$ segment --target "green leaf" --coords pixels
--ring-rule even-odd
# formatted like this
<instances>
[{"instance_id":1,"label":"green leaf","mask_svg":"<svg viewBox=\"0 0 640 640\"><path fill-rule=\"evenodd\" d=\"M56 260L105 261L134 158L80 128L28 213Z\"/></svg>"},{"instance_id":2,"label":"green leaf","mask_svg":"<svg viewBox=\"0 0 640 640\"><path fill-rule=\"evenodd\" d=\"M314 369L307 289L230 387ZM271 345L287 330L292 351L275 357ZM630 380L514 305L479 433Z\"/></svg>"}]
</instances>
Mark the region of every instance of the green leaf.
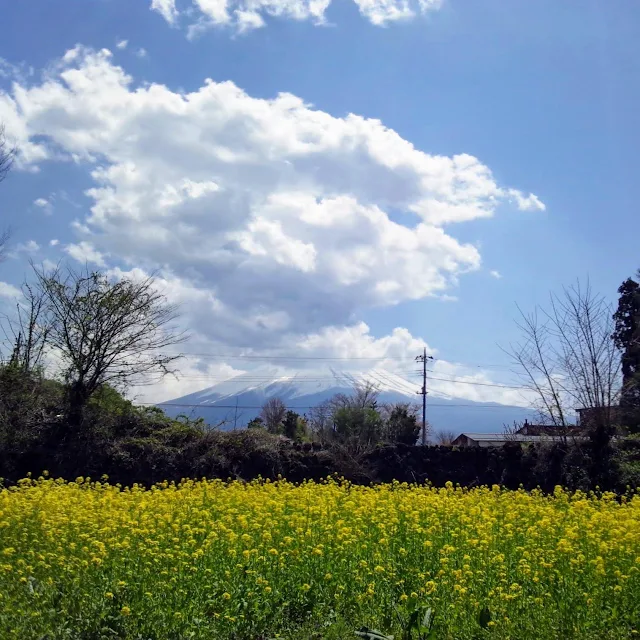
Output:
<instances>
[{"instance_id":1,"label":"green leaf","mask_svg":"<svg viewBox=\"0 0 640 640\"><path fill-rule=\"evenodd\" d=\"M410 614L408 625L408 629L410 630L417 626L418 618L420 614L420 610L416 609Z\"/></svg>"},{"instance_id":2,"label":"green leaf","mask_svg":"<svg viewBox=\"0 0 640 640\"><path fill-rule=\"evenodd\" d=\"M426 630L430 630L432 626L433 622L433 612L431 608L428 608L425 613L422 623L422 627L426 628Z\"/></svg>"},{"instance_id":3,"label":"green leaf","mask_svg":"<svg viewBox=\"0 0 640 640\"><path fill-rule=\"evenodd\" d=\"M491 614L489 609L486 605L479 613L478 621L480 626L484 629L488 628L488 624L491 620Z\"/></svg>"}]
</instances>

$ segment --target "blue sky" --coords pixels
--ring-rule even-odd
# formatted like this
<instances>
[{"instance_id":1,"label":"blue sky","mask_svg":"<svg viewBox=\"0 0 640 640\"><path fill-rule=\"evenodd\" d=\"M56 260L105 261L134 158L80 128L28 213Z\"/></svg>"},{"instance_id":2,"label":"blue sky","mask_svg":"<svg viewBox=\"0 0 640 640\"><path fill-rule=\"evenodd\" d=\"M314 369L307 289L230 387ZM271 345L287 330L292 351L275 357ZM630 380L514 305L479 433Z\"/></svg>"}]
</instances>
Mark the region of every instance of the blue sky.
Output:
<instances>
[{"instance_id":1,"label":"blue sky","mask_svg":"<svg viewBox=\"0 0 640 640\"><path fill-rule=\"evenodd\" d=\"M224 24L210 24L225 1L177 2L174 15L146 0L27 0L4 4L0 75L0 117L24 154L17 168L0 187L0 216L13 230L11 257L0 268L0 281L17 286L27 270L27 260L89 260L116 273L160 268L164 286L185 308L185 321L194 332L193 351L230 354L250 345L257 354L291 351L316 356L409 357L424 339L442 360L471 366L446 369L449 373L506 381L504 370L483 365L509 363L497 345L516 339L515 303L528 310L563 285L588 276L594 288L614 299L616 287L640 265L640 218L636 202L640 52L640 7L635 1L457 0L408 5L414 15L387 19L402 3L333 1L319 21L317 6L298 0L257 4L263 26L243 31L233 16ZM157 394L192 391L210 374L215 382L240 364L191 360L182 386L158 390ZM243 96L232 100L221 87L188 114L176 115L175 100L202 91L206 80L234 83ZM450 159L462 153L477 159L470 188L466 168L456 168L445 186L428 187L443 171L435 158ZM310 107L283 116L263 113L280 92L292 94ZM92 119L92 110L133 95L130 120L115 107ZM413 231L422 221L425 231L388 246L384 241L401 226ZM435 216L434 198L440 212L462 202L475 211L460 222L455 212ZM81 73L83 84L61 97L68 69ZM303 218L313 200L328 203L311 223ZM110 86L120 68L132 78L129 85ZM377 119L397 137L384 136L368 119ZM321 144L309 127L329 132ZM308 158L296 145L316 145ZM152 83L163 90L140 97ZM228 16L237 8L248 8L229 2ZM188 38L191 24L202 26Z\"/></svg>"}]
</instances>

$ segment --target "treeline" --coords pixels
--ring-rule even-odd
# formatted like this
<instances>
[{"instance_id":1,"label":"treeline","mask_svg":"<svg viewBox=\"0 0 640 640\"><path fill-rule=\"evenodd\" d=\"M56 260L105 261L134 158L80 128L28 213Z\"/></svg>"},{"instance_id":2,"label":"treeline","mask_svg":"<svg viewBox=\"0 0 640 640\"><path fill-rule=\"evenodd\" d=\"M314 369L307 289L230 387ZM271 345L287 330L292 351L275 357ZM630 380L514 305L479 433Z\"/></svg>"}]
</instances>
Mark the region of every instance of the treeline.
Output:
<instances>
[{"instance_id":1,"label":"treeline","mask_svg":"<svg viewBox=\"0 0 640 640\"><path fill-rule=\"evenodd\" d=\"M247 429L263 429L271 434L284 436L295 442L316 442L325 445L341 446L353 452L361 451L376 445L385 444L400 444L415 445L421 430L421 424L417 417L418 407L410 403L380 403L378 391L372 383L354 387L352 394L339 393L302 415L286 407L282 399L278 397L270 398L264 403L260 415L248 422Z\"/></svg>"},{"instance_id":2,"label":"treeline","mask_svg":"<svg viewBox=\"0 0 640 640\"><path fill-rule=\"evenodd\" d=\"M548 409L546 422L562 428L568 424L568 403L596 408L584 439L541 446L525 446L515 443L496 449L464 449L414 446L422 426L412 405L381 405L374 388L363 387L348 395L339 395L303 416L288 410L277 398L266 403L260 415L243 432L227 433L211 430L202 420L170 419L160 409L135 407L122 393L132 385L156 380L172 371L180 355L176 346L187 337L175 327L176 311L157 290L153 279L108 278L104 273L57 268L46 272L35 267L13 315L1 319L5 342L0 369L0 474L8 483L41 470L67 478L109 475L114 482L146 484L189 477L276 478L279 474L293 481L336 474L356 482L403 481L459 482L466 485L493 483L550 489L557 483L571 488L623 490L640 484L639 412L640 408L640 285L631 279L622 284L616 314L587 296L567 297L566 312L557 306L551 318L564 333L551 351L540 328L529 324L533 338L517 354ZM553 372L553 359L540 363L529 353L553 354L568 372L562 377ZM536 373L538 365L548 372L548 381Z\"/></svg>"},{"instance_id":3,"label":"treeline","mask_svg":"<svg viewBox=\"0 0 640 640\"><path fill-rule=\"evenodd\" d=\"M640 437L627 437L615 441L609 463L603 474L595 441L524 445L514 442L495 448L408 445L399 443L382 443L354 450L335 441L323 443L316 440L296 442L282 435L274 435L263 429L247 429L231 432L206 429L200 420L170 419L159 409L135 407L106 388L87 405L87 428L71 437L63 420L53 413L32 421L27 429L2 430L2 444L0 448L0 474L7 485L31 473L38 474L45 470L52 476L73 479L79 476L98 479L106 475L112 483L149 485L167 480L176 482L185 477L200 477L251 480L260 477L273 480L282 477L294 482L323 479L330 475L344 477L355 483L366 484L378 482L429 482L440 487L449 481L466 486L500 484L510 488L539 488L551 492L557 484L573 490L610 490L623 494L630 488L640 487ZM50 389L50 408L54 408L62 390Z\"/></svg>"},{"instance_id":4,"label":"treeline","mask_svg":"<svg viewBox=\"0 0 640 640\"><path fill-rule=\"evenodd\" d=\"M603 459L597 438L523 446L515 441L497 448L419 446L409 443L417 438L420 425L409 407L378 407L370 390L360 389L348 398L336 398L305 418L285 411L280 421L275 421L282 408L270 415L274 422L232 432L211 430L202 419L170 418L157 407L136 407L107 383L94 393L84 408L81 429L72 428L67 416L67 390L63 382L48 379L38 372L24 373L11 364L0 365L0 475L8 484L45 470L53 476L73 479L79 476L97 479L106 474L113 483L151 485L165 480L178 481L184 477L209 477L244 479L284 477L292 481L318 480L332 474L359 483L400 481L429 482L441 487L447 480L466 486L490 484L551 490L557 485L586 490L599 488L624 493L628 487L640 487L640 437L632 435L613 439L610 453ZM404 427L394 429L395 415ZM362 397L368 397L369 406L363 406Z\"/></svg>"}]
</instances>

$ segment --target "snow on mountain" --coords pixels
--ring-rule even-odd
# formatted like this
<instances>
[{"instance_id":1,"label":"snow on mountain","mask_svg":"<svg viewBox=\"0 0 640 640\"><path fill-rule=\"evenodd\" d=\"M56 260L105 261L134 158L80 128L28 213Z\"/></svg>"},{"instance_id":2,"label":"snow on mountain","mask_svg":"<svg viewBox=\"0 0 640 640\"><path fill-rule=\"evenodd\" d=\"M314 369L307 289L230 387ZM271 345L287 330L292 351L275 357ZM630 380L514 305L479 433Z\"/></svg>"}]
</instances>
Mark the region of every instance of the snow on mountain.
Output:
<instances>
[{"instance_id":1,"label":"snow on mountain","mask_svg":"<svg viewBox=\"0 0 640 640\"><path fill-rule=\"evenodd\" d=\"M265 397L273 397L285 392L288 399L298 398L337 388L345 388L352 389L356 386L371 383L381 392L393 392L413 398L420 386L383 369L375 369L365 372L352 372L330 368L315 371L295 372L282 368L274 367L261 367L188 396L199 403L206 404L252 391L264 393Z\"/></svg>"},{"instance_id":2,"label":"snow on mountain","mask_svg":"<svg viewBox=\"0 0 640 640\"><path fill-rule=\"evenodd\" d=\"M279 397L292 409L302 414L339 393L350 394L356 386L371 384L378 390L380 402L421 402L421 396L417 394L420 388L420 379L408 380L394 373L381 368L376 368L365 371L340 370L332 367L294 372L287 368L267 365L250 371L197 392L159 404L169 416L184 414L194 418L201 417L208 423L226 429L241 428L260 413L260 407L268 398ZM434 431L444 430L460 432L501 432L506 424L533 418L532 412L522 407L483 402L475 402L434 392L428 395L427 418Z\"/></svg>"}]
</instances>

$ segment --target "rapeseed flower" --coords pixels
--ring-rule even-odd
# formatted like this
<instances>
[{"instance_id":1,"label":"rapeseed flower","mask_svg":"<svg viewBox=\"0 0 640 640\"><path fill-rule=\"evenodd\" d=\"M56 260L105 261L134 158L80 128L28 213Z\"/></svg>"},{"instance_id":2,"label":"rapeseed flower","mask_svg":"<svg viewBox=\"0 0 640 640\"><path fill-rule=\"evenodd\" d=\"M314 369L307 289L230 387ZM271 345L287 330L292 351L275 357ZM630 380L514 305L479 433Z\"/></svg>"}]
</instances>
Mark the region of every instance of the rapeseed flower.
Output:
<instances>
[{"instance_id":1,"label":"rapeseed flower","mask_svg":"<svg viewBox=\"0 0 640 640\"><path fill-rule=\"evenodd\" d=\"M109 620L114 620L114 637L146 637L241 638L282 636L286 640L310 635L300 625L380 628L419 607L432 608L438 637L477 638L479 615L484 608L491 612L491 637L545 640L564 636L592 640L630 637L640 618L640 496L632 494L619 501L609 494L570 493L558 487L550 497L538 492L508 491L498 486L464 489L449 483L443 489L402 483L365 487L330 480L318 483L192 481L162 483L148 490L138 486L126 488L81 477L69 484L43 475L39 479L27 478L13 488L0 490L0 566L3 587L0 596L0 637L34 638L55 637L73 621L74 631L85 637L99 637ZM387 631L402 636L400 627Z\"/></svg>"}]
</instances>

